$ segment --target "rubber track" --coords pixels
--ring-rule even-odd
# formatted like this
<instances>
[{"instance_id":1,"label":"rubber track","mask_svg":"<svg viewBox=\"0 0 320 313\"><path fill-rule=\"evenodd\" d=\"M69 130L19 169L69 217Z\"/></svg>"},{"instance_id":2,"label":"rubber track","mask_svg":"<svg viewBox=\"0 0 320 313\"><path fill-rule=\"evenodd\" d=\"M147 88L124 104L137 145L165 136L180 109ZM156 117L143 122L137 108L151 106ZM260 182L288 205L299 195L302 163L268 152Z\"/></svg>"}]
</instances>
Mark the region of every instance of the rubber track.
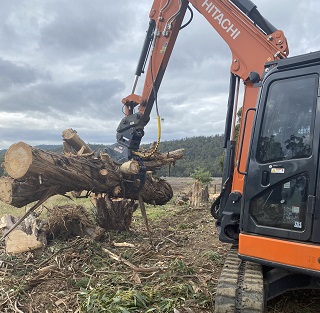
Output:
<instances>
[{"instance_id":1,"label":"rubber track","mask_svg":"<svg viewBox=\"0 0 320 313\"><path fill-rule=\"evenodd\" d=\"M215 301L215 313L260 313L264 312L264 301L263 278L261 266L253 263L240 260L237 255L237 247L232 247L228 254L218 282Z\"/></svg>"}]
</instances>

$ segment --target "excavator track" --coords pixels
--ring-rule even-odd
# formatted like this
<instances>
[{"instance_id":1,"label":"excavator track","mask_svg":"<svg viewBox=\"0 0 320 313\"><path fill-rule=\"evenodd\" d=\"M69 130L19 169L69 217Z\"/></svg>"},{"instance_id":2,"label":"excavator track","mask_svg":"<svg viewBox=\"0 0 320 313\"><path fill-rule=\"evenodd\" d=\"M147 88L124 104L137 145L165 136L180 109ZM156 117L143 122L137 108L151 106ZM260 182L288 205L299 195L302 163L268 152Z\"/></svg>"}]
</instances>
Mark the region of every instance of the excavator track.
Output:
<instances>
[{"instance_id":1,"label":"excavator track","mask_svg":"<svg viewBox=\"0 0 320 313\"><path fill-rule=\"evenodd\" d=\"M260 313L264 312L265 305L264 298L263 278L261 265L240 260L237 255L237 247L232 247L229 252L219 279L216 293L215 306L215 313Z\"/></svg>"}]
</instances>

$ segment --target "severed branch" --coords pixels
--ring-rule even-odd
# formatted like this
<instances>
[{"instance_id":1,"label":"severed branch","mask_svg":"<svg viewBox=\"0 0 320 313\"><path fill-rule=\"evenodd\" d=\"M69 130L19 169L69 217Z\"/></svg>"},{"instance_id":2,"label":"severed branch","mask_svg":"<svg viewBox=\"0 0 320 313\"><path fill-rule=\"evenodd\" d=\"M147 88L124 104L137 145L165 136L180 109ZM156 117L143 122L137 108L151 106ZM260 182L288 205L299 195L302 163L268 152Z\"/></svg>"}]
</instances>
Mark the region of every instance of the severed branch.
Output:
<instances>
[{"instance_id":1,"label":"severed branch","mask_svg":"<svg viewBox=\"0 0 320 313\"><path fill-rule=\"evenodd\" d=\"M108 254L110 258L111 258L117 261L126 265L132 269L136 272L141 273L150 273L162 270L165 268L153 267L138 267L133 264L127 260L121 257L116 254L105 248L102 248L102 250Z\"/></svg>"}]
</instances>

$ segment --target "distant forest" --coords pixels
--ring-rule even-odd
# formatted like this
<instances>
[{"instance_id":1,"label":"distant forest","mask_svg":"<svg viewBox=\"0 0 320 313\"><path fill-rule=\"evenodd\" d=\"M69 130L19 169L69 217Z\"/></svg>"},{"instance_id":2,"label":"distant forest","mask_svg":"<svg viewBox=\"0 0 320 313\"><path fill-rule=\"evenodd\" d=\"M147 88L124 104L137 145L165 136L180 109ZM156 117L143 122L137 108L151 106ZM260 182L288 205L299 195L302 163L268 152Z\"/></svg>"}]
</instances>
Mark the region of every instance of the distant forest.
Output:
<instances>
[{"instance_id":1,"label":"distant forest","mask_svg":"<svg viewBox=\"0 0 320 313\"><path fill-rule=\"evenodd\" d=\"M216 135L207 137L203 136L194 137L177 140L165 141L161 142L159 149L160 152L166 152L176 150L181 148L185 148L185 155L183 159L176 162L175 166L166 166L157 171L157 175L162 176L188 177L197 169L203 169L210 172L212 176L216 177L221 176L222 172L221 165L223 153L223 135ZM35 148L52 151L53 152L62 153L62 145L40 145ZM103 145L89 144L94 151L102 150L105 146ZM0 150L0 162L2 163L4 159L5 150ZM3 175L3 168L0 166L0 174ZM150 145L143 145L144 149Z\"/></svg>"}]
</instances>

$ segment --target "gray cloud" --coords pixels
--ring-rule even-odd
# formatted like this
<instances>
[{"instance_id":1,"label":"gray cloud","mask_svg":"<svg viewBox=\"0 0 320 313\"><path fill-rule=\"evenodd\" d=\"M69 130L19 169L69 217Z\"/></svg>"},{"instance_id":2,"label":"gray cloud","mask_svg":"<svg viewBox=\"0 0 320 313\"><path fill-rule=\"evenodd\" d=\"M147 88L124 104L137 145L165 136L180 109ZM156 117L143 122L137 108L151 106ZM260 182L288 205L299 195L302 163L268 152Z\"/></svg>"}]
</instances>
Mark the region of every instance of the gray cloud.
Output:
<instances>
[{"instance_id":1,"label":"gray cloud","mask_svg":"<svg viewBox=\"0 0 320 313\"><path fill-rule=\"evenodd\" d=\"M41 28L41 32L39 44L40 48L59 55L63 54L64 58L69 57L78 57L89 52L94 54L102 50L111 48L115 42L125 36L126 32L134 25L137 16L133 14L134 6L128 4L128 1L119 1L116 5L112 2L107 2L102 0L82 1L77 1L76 6L74 1L65 1L59 0L46 5L46 10L50 11L51 18L49 22Z\"/></svg>"},{"instance_id":2,"label":"gray cloud","mask_svg":"<svg viewBox=\"0 0 320 313\"><path fill-rule=\"evenodd\" d=\"M0 15L0 97L1 130L0 148L5 148L13 142L23 140L32 144L60 142L61 131L72 126L87 141L93 143L111 143L115 141L115 131L122 117L121 99L130 93L135 70L149 20L148 15L153 0L123 0L119 1L91 0L23 0L19 1L3 0ZM160 114L164 118L162 139L167 140L199 135L210 135L223 132L228 89L231 54L227 45L198 12L194 9L194 20L187 28L183 29L179 35L158 95ZM263 15L278 28L284 31L289 42L290 55L295 55L320 49L319 20L320 6L316 0L295 1L294 6L292 0L254 0ZM146 143L156 139L156 119L153 111L144 139ZM144 77L141 77L136 93L141 93Z\"/></svg>"},{"instance_id":3,"label":"gray cloud","mask_svg":"<svg viewBox=\"0 0 320 313\"><path fill-rule=\"evenodd\" d=\"M59 112L65 114L83 113L87 111L89 113L98 116L103 112L109 111L105 104L110 103L118 92L123 90L124 84L118 80L102 80L82 81L73 81L65 83L60 83L56 82L52 83L42 83L25 88L22 88L2 97L0 109L9 112L40 112L50 114Z\"/></svg>"},{"instance_id":4,"label":"gray cloud","mask_svg":"<svg viewBox=\"0 0 320 313\"><path fill-rule=\"evenodd\" d=\"M0 58L0 70L1 74L0 79L0 90L7 90L16 86L19 85L21 86L30 84L35 82L38 80L50 80L50 75L47 73L43 73L36 69L32 68L28 65L15 64L9 61Z\"/></svg>"}]
</instances>

